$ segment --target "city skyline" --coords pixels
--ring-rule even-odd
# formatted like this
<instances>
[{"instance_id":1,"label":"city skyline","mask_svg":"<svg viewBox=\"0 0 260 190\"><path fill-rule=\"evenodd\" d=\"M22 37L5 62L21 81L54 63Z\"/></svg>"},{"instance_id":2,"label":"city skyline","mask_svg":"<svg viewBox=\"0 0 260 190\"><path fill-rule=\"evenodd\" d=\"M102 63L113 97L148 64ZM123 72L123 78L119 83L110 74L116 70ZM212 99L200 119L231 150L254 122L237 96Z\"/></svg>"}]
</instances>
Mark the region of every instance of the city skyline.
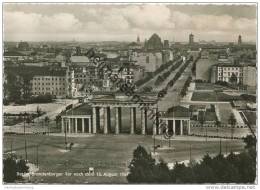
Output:
<instances>
[{"instance_id":1,"label":"city skyline","mask_svg":"<svg viewBox=\"0 0 260 190\"><path fill-rule=\"evenodd\" d=\"M256 42L256 7L254 4L246 5L183 5L176 4L158 5L147 4L149 5L131 4L124 5L114 4L110 5L76 4L72 5L64 4L10 4L6 3L3 10L4 36L4 41L81 41L90 41L94 42L109 41L136 41L136 37L140 36L141 42L150 37L153 33L157 33L161 38L176 42L188 42L188 35L192 32L195 36L194 42L201 40L210 41L214 40L218 42L237 42L238 35L242 35L244 42Z\"/></svg>"}]
</instances>

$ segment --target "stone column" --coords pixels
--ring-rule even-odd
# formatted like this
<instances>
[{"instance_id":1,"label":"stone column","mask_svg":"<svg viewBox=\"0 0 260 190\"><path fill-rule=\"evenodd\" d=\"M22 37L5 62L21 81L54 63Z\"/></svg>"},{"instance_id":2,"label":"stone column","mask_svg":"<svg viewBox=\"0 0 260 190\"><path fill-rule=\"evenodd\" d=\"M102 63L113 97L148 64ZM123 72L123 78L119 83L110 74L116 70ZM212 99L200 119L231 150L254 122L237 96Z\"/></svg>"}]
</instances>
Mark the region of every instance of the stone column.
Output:
<instances>
[{"instance_id":1,"label":"stone column","mask_svg":"<svg viewBox=\"0 0 260 190\"><path fill-rule=\"evenodd\" d=\"M142 122L141 126L142 128L142 134L145 135L146 133L146 126L147 128L146 124L147 119L146 121L147 117L146 119L147 116L147 113L145 109L142 109L141 112L141 118Z\"/></svg>"},{"instance_id":2,"label":"stone column","mask_svg":"<svg viewBox=\"0 0 260 190\"><path fill-rule=\"evenodd\" d=\"M153 135L156 135L157 132L156 127L156 122L153 122Z\"/></svg>"},{"instance_id":3,"label":"stone column","mask_svg":"<svg viewBox=\"0 0 260 190\"><path fill-rule=\"evenodd\" d=\"M75 133L79 132L78 131L77 128L78 130L77 126L78 128L77 124L77 120L79 119L75 118Z\"/></svg>"},{"instance_id":4,"label":"stone column","mask_svg":"<svg viewBox=\"0 0 260 190\"><path fill-rule=\"evenodd\" d=\"M180 120L180 135L183 135L183 120Z\"/></svg>"},{"instance_id":5,"label":"stone column","mask_svg":"<svg viewBox=\"0 0 260 190\"><path fill-rule=\"evenodd\" d=\"M107 112L107 108L105 107L103 107L104 112L103 115L104 120L103 121L104 128L103 129L103 133L106 134L108 133L108 121Z\"/></svg>"},{"instance_id":6,"label":"stone column","mask_svg":"<svg viewBox=\"0 0 260 190\"><path fill-rule=\"evenodd\" d=\"M117 107L116 110L116 123L115 130L115 134L119 134L121 131L121 120L122 122L121 113L121 107Z\"/></svg>"},{"instance_id":7,"label":"stone column","mask_svg":"<svg viewBox=\"0 0 260 190\"><path fill-rule=\"evenodd\" d=\"M81 118L82 122L82 133L86 133L85 132L84 119L85 118Z\"/></svg>"},{"instance_id":8,"label":"stone column","mask_svg":"<svg viewBox=\"0 0 260 190\"><path fill-rule=\"evenodd\" d=\"M175 119L173 119L173 131L174 137L176 135L175 132L176 131L175 128Z\"/></svg>"},{"instance_id":9,"label":"stone column","mask_svg":"<svg viewBox=\"0 0 260 190\"><path fill-rule=\"evenodd\" d=\"M96 134L97 123L96 118L96 108L94 107L93 106L92 111L93 125L93 133Z\"/></svg>"},{"instance_id":10,"label":"stone column","mask_svg":"<svg viewBox=\"0 0 260 190\"><path fill-rule=\"evenodd\" d=\"M61 126L62 124L61 129L61 133L64 133L64 118L62 118L61 121Z\"/></svg>"},{"instance_id":11,"label":"stone column","mask_svg":"<svg viewBox=\"0 0 260 190\"><path fill-rule=\"evenodd\" d=\"M190 133L190 120L188 120L188 136Z\"/></svg>"},{"instance_id":12,"label":"stone column","mask_svg":"<svg viewBox=\"0 0 260 190\"><path fill-rule=\"evenodd\" d=\"M89 127L88 128L90 135L92 133L91 126L91 118L88 118Z\"/></svg>"},{"instance_id":13,"label":"stone column","mask_svg":"<svg viewBox=\"0 0 260 190\"><path fill-rule=\"evenodd\" d=\"M154 111L155 116L153 120L154 120L153 123L155 124L156 130L156 134L159 134L159 115L158 108L155 108Z\"/></svg>"},{"instance_id":14,"label":"stone column","mask_svg":"<svg viewBox=\"0 0 260 190\"><path fill-rule=\"evenodd\" d=\"M74 133L74 118L71 118L71 133Z\"/></svg>"},{"instance_id":15,"label":"stone column","mask_svg":"<svg viewBox=\"0 0 260 190\"><path fill-rule=\"evenodd\" d=\"M136 124L136 108L132 107L134 108L130 108L130 114L131 128L130 132L131 134L135 134Z\"/></svg>"},{"instance_id":16,"label":"stone column","mask_svg":"<svg viewBox=\"0 0 260 190\"><path fill-rule=\"evenodd\" d=\"M111 112L110 107L107 107L106 109L107 119L108 133L111 133Z\"/></svg>"},{"instance_id":17,"label":"stone column","mask_svg":"<svg viewBox=\"0 0 260 190\"><path fill-rule=\"evenodd\" d=\"M159 136L162 132L163 120L161 119L159 121L158 132Z\"/></svg>"},{"instance_id":18,"label":"stone column","mask_svg":"<svg viewBox=\"0 0 260 190\"><path fill-rule=\"evenodd\" d=\"M68 133L71 133L71 118L68 118Z\"/></svg>"}]
</instances>

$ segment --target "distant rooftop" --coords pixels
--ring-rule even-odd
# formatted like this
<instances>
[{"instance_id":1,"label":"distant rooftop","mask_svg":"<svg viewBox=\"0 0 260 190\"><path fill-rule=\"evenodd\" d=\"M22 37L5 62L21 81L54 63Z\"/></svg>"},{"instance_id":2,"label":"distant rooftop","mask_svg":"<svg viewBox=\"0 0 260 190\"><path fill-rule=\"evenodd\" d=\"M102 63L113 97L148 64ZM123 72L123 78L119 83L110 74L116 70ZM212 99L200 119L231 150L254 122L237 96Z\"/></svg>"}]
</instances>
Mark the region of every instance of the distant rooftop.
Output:
<instances>
[{"instance_id":1,"label":"distant rooftop","mask_svg":"<svg viewBox=\"0 0 260 190\"><path fill-rule=\"evenodd\" d=\"M220 63L216 64L216 66L225 67L243 67L243 65L235 63L230 63L232 62L228 63Z\"/></svg>"},{"instance_id":2,"label":"distant rooftop","mask_svg":"<svg viewBox=\"0 0 260 190\"><path fill-rule=\"evenodd\" d=\"M7 72L11 72L16 74L19 75L23 75L40 76L65 76L66 74L66 68L54 67L45 66L41 67L35 66L24 66L14 67L10 66L5 68Z\"/></svg>"},{"instance_id":3,"label":"distant rooftop","mask_svg":"<svg viewBox=\"0 0 260 190\"><path fill-rule=\"evenodd\" d=\"M72 115L92 115L92 107L89 105L85 103L83 104L80 105L80 106L73 108L68 111L61 114L61 115L65 116L63 115L69 115L67 116Z\"/></svg>"},{"instance_id":4,"label":"distant rooftop","mask_svg":"<svg viewBox=\"0 0 260 190\"><path fill-rule=\"evenodd\" d=\"M91 61L87 58L89 57L83 56L71 56L70 61L73 63L88 63Z\"/></svg>"},{"instance_id":5,"label":"distant rooftop","mask_svg":"<svg viewBox=\"0 0 260 190\"><path fill-rule=\"evenodd\" d=\"M190 113L188 108L181 106L174 106L170 108L169 108L166 113L161 117L166 118L172 117L177 118L179 118L177 117L181 118L185 117L188 118L190 117Z\"/></svg>"}]
</instances>

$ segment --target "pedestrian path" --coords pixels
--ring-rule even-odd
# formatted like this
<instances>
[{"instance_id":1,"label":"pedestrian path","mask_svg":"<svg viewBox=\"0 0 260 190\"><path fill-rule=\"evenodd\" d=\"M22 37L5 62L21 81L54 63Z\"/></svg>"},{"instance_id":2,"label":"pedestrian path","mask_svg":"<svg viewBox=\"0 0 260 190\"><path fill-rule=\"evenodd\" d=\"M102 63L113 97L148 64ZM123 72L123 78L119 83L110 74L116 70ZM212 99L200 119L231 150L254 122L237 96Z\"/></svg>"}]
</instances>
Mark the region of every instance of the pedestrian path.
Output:
<instances>
[{"instance_id":1,"label":"pedestrian path","mask_svg":"<svg viewBox=\"0 0 260 190\"><path fill-rule=\"evenodd\" d=\"M232 110L237 122L237 125L240 126L245 126L245 124L242 118L241 117L241 116L238 111L239 110L234 109Z\"/></svg>"}]
</instances>

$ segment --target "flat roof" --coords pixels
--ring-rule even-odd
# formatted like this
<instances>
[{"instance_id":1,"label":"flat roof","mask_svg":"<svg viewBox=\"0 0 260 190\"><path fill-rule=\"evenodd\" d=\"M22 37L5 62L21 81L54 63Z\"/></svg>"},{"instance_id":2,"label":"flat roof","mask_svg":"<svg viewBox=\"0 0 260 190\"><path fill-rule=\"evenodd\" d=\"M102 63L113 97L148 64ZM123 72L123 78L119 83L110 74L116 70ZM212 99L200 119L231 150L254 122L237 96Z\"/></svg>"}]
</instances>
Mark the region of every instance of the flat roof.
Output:
<instances>
[{"instance_id":1,"label":"flat roof","mask_svg":"<svg viewBox=\"0 0 260 190\"><path fill-rule=\"evenodd\" d=\"M89 104L85 103L83 104L82 104L79 106L71 109L66 112L65 112L60 115L64 116L67 115L65 116L78 115L92 115L92 108Z\"/></svg>"},{"instance_id":2,"label":"flat roof","mask_svg":"<svg viewBox=\"0 0 260 190\"><path fill-rule=\"evenodd\" d=\"M121 104L119 103L126 104L124 103L131 104L136 104L140 103L140 105L143 101L145 103L149 103L156 104L158 99L157 96L151 95L143 95L137 94L137 93L132 96L128 96L122 93L118 93L120 94L107 95L100 97L96 97L91 100L90 101L90 102L95 104L96 103L104 103Z\"/></svg>"},{"instance_id":3,"label":"flat roof","mask_svg":"<svg viewBox=\"0 0 260 190\"><path fill-rule=\"evenodd\" d=\"M190 113L188 108L181 106L174 106L170 108L169 108L166 113L162 115L162 118L173 118L171 117L178 118L190 118Z\"/></svg>"}]
</instances>

